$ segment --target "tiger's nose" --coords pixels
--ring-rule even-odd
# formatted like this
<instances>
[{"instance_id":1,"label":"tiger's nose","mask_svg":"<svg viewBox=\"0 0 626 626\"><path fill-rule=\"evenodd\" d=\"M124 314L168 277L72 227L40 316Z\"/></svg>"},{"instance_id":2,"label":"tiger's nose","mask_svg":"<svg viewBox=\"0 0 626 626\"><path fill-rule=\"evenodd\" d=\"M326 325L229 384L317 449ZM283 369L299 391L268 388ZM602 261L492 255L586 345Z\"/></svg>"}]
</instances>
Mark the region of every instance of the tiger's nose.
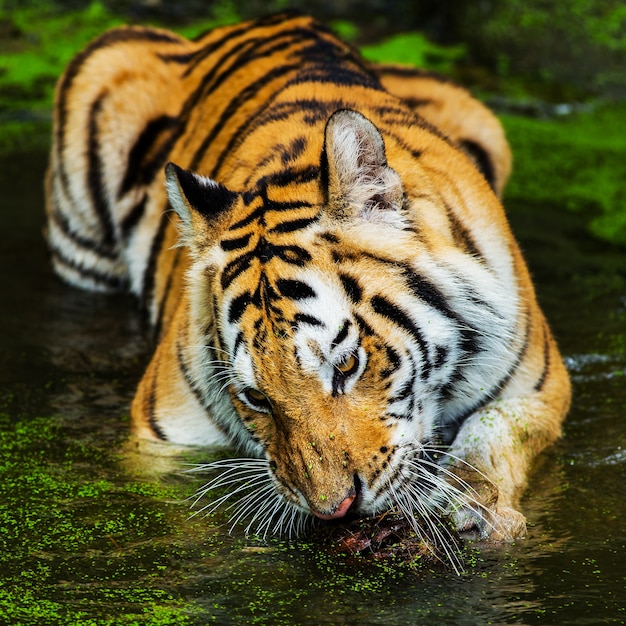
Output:
<instances>
[{"instance_id":1,"label":"tiger's nose","mask_svg":"<svg viewBox=\"0 0 626 626\"><path fill-rule=\"evenodd\" d=\"M327 520L336 519L340 518L345 516L350 508L356 497L357 496L353 493L342 500L338 506L334 510L329 513L322 513L318 511L311 507L311 512L316 516L321 519Z\"/></svg>"}]
</instances>

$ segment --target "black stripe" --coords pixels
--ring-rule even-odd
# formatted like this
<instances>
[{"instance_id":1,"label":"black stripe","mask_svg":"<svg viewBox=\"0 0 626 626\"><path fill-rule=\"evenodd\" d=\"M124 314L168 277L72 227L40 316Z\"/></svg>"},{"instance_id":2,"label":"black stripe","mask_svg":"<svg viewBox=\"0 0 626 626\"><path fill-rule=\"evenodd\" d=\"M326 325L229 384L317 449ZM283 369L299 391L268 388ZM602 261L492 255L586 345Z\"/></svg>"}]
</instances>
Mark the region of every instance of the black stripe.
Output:
<instances>
[{"instance_id":1,"label":"black stripe","mask_svg":"<svg viewBox=\"0 0 626 626\"><path fill-rule=\"evenodd\" d=\"M307 141L305 137L297 137L287 146L282 146L280 152L281 162L285 165L298 159L303 153L307 145Z\"/></svg>"},{"instance_id":2,"label":"black stripe","mask_svg":"<svg viewBox=\"0 0 626 626\"><path fill-rule=\"evenodd\" d=\"M231 239L225 239L220 241L220 247L225 251L230 251L239 250L245 248L248 244L251 237L251 232L245 235L237 238Z\"/></svg>"},{"instance_id":3,"label":"black stripe","mask_svg":"<svg viewBox=\"0 0 626 626\"><path fill-rule=\"evenodd\" d=\"M381 296L375 296L370 300L372 308L375 312L393 322L405 330L415 339L419 346L423 357L423 366L421 376L423 380L427 379L433 367L428 359L428 350L426 342L421 331L409 317L409 316L388 300Z\"/></svg>"},{"instance_id":4,"label":"black stripe","mask_svg":"<svg viewBox=\"0 0 626 626\"><path fill-rule=\"evenodd\" d=\"M310 126L320 121L327 120L332 112L344 107L343 103L338 100L326 102L317 99L301 100L273 105L273 101L280 92L278 91L271 96L263 113L256 116L249 116L236 130L217 158L213 172L216 177L228 155L242 142L243 138L252 133L259 128L274 122L287 119L295 115L308 114L302 121ZM294 70L300 66L294 65Z\"/></svg>"},{"instance_id":5,"label":"black stripe","mask_svg":"<svg viewBox=\"0 0 626 626\"><path fill-rule=\"evenodd\" d=\"M265 352L268 333L266 327L262 326L264 320L262 318L258 318L255 322L254 326L255 332L252 344L255 350Z\"/></svg>"},{"instance_id":6,"label":"black stripe","mask_svg":"<svg viewBox=\"0 0 626 626\"><path fill-rule=\"evenodd\" d=\"M376 334L373 328L366 322L364 318L357 313L353 313L353 316L356 321L359 328L362 333L366 336L375 336Z\"/></svg>"},{"instance_id":7,"label":"black stripe","mask_svg":"<svg viewBox=\"0 0 626 626\"><path fill-rule=\"evenodd\" d=\"M529 345L530 325L530 317L527 317L525 335L524 340L513 363L497 383L490 388L485 394L468 409L454 418L454 422L450 427L451 434L453 435L451 440L445 443L449 444L453 440L464 421L490 401L495 398L500 391L505 388L516 372L520 364L526 355Z\"/></svg>"},{"instance_id":8,"label":"black stripe","mask_svg":"<svg viewBox=\"0 0 626 626\"><path fill-rule=\"evenodd\" d=\"M59 83L57 105L56 148L58 173L64 192L68 195L69 185L68 176L64 166L63 153L65 149L65 135L68 113L67 101L70 88L88 58L99 49L130 41L142 41L172 43L179 43L183 40L175 35L160 31L155 31L150 29L130 28L121 27L107 32L91 43L72 59Z\"/></svg>"},{"instance_id":9,"label":"black stripe","mask_svg":"<svg viewBox=\"0 0 626 626\"><path fill-rule=\"evenodd\" d=\"M371 66L371 68L374 73L380 77L389 76L394 76L402 78L427 78L435 80L441 83L448 83L458 85L452 79L429 70L405 66L391 65L376 65Z\"/></svg>"},{"instance_id":10,"label":"black stripe","mask_svg":"<svg viewBox=\"0 0 626 626\"><path fill-rule=\"evenodd\" d=\"M277 249L276 256L284 262L301 267L303 267L311 261L312 257L304 248L295 245L291 246L276 246Z\"/></svg>"},{"instance_id":11,"label":"black stripe","mask_svg":"<svg viewBox=\"0 0 626 626\"><path fill-rule=\"evenodd\" d=\"M398 369L401 364L401 360L400 356L395 349L390 346L386 345L384 347L386 353L387 359L389 362L389 367L381 371L381 379L387 378Z\"/></svg>"},{"instance_id":12,"label":"black stripe","mask_svg":"<svg viewBox=\"0 0 626 626\"><path fill-rule=\"evenodd\" d=\"M244 293L234 298L233 299L230 304L228 314L228 321L232 324L239 322L245 310L251 302L252 298L250 292L244 292Z\"/></svg>"},{"instance_id":13,"label":"black stripe","mask_svg":"<svg viewBox=\"0 0 626 626\"><path fill-rule=\"evenodd\" d=\"M170 223L165 212L162 212L158 228L154 236L151 244L150 251L143 278L142 295L141 300L145 315L149 317L149 311L151 304L155 282L155 272L159 256L167 228Z\"/></svg>"},{"instance_id":14,"label":"black stripe","mask_svg":"<svg viewBox=\"0 0 626 626\"><path fill-rule=\"evenodd\" d=\"M287 279L278 279L276 282L276 286L281 296L287 298L298 301L301 300L316 297L316 293L310 286L303 282L297 280Z\"/></svg>"},{"instance_id":15,"label":"black stripe","mask_svg":"<svg viewBox=\"0 0 626 626\"><path fill-rule=\"evenodd\" d=\"M307 166L283 168L279 171L263 177L259 180L259 186L286 187L295 184L307 183L316 180L320 174L320 169L318 165L307 165ZM298 208L311 207L310 202L302 201L278 202L266 199L265 205L271 210L282 211Z\"/></svg>"},{"instance_id":16,"label":"black stripe","mask_svg":"<svg viewBox=\"0 0 626 626\"><path fill-rule=\"evenodd\" d=\"M255 257L254 252L249 252L229 263L223 270L221 278L221 286L223 291L226 291L231 284L239 275L248 270L252 262Z\"/></svg>"},{"instance_id":17,"label":"black stripe","mask_svg":"<svg viewBox=\"0 0 626 626\"><path fill-rule=\"evenodd\" d=\"M294 317L294 323L299 324L301 323L306 324L313 326L323 326L325 325L322 321L317 318L310 315L301 313L297 313Z\"/></svg>"},{"instance_id":18,"label":"black stripe","mask_svg":"<svg viewBox=\"0 0 626 626\"><path fill-rule=\"evenodd\" d=\"M300 40L311 37L313 33L299 28L279 34L272 38L247 38L212 64L212 69L205 77L200 86L191 97L189 101L198 102L200 98L206 99L235 72L262 57L267 57L277 52L299 44ZM203 158L204 154L218 133L227 126L228 119L232 117L242 104L250 102L257 92L271 82L300 67L297 62L284 65L278 65L241 91L232 99L213 126L212 130L204 140L191 161L190 165L191 169L196 169ZM217 76L217 71L225 66L226 60L234 56L235 60ZM237 131L236 138L242 136ZM184 109L187 110L187 102Z\"/></svg>"},{"instance_id":19,"label":"black stripe","mask_svg":"<svg viewBox=\"0 0 626 626\"><path fill-rule=\"evenodd\" d=\"M449 349L444 346L436 346L435 351L435 357L434 366L439 369L444 366L447 359L449 353Z\"/></svg>"},{"instance_id":20,"label":"black stripe","mask_svg":"<svg viewBox=\"0 0 626 626\"><path fill-rule=\"evenodd\" d=\"M187 65L194 57L197 53L197 51L192 52L182 53L158 53L157 58L165 63L176 63L182 65ZM196 39L194 38L192 41Z\"/></svg>"},{"instance_id":21,"label":"black stripe","mask_svg":"<svg viewBox=\"0 0 626 626\"><path fill-rule=\"evenodd\" d=\"M416 126L436 136L457 150L459 150L458 144L454 142L438 128L405 105L401 107L385 105L381 106L376 106L375 110L382 119L386 121L385 135L393 138L401 147L412 155L415 159L419 159L422 153L420 149L414 148L407 144L404 137L400 134L396 134L393 130L392 124L399 127Z\"/></svg>"},{"instance_id":22,"label":"black stripe","mask_svg":"<svg viewBox=\"0 0 626 626\"><path fill-rule=\"evenodd\" d=\"M333 65L328 63L322 66L318 65L314 65L303 70L285 86L286 88L307 83L314 83L318 85L320 89L326 89L330 86L341 87L362 87L379 91L383 90L379 82L366 73L359 69L345 65ZM311 55L309 50L305 50L302 56L305 61L311 61Z\"/></svg>"},{"instance_id":23,"label":"black stripe","mask_svg":"<svg viewBox=\"0 0 626 626\"><path fill-rule=\"evenodd\" d=\"M227 43L242 34L246 33L249 29L249 25L240 25L225 33L222 37L212 41L190 55L188 59L182 62L189 63L183 76L188 76L200 63L214 52ZM166 60L174 60L180 63L179 59L169 58ZM213 65L219 67L218 62ZM220 60L223 64L224 59ZM195 38L196 42L199 39Z\"/></svg>"},{"instance_id":24,"label":"black stripe","mask_svg":"<svg viewBox=\"0 0 626 626\"><path fill-rule=\"evenodd\" d=\"M135 186L147 184L153 180L157 173L163 166L172 146L172 137L178 124L178 119L171 116L163 115L148 122L130 150L128 156L126 172L117 194L118 199ZM163 142L161 148L155 152L155 148L159 142Z\"/></svg>"},{"instance_id":25,"label":"black stripe","mask_svg":"<svg viewBox=\"0 0 626 626\"><path fill-rule=\"evenodd\" d=\"M320 237L321 238L330 243L334 244L339 243L340 239L335 234L328 232L324 232L319 235Z\"/></svg>"},{"instance_id":26,"label":"black stripe","mask_svg":"<svg viewBox=\"0 0 626 626\"><path fill-rule=\"evenodd\" d=\"M48 213L49 220L54 223L57 228L62 232L65 237L71 240L73 244L79 247L93 252L104 258L115 261L118 257L117 253L108 246L103 246L102 242L89 239L73 231L67 218L59 210L54 210Z\"/></svg>"},{"instance_id":27,"label":"black stripe","mask_svg":"<svg viewBox=\"0 0 626 626\"><path fill-rule=\"evenodd\" d=\"M456 243L463 249L464 249L475 258L484 262L485 260L483 255L470 232L465 226L459 217L455 213L450 206L446 206L447 216L449 221L453 237Z\"/></svg>"},{"instance_id":28,"label":"black stripe","mask_svg":"<svg viewBox=\"0 0 626 626\"><path fill-rule=\"evenodd\" d=\"M255 37L246 36L230 49L224 51L223 55L217 59L213 59L210 65L210 70L203 81L207 86L215 79L215 84L211 85L209 93L215 91L216 87L227 79L239 66L238 64L239 58L244 57L246 53L258 46L262 39ZM240 34L244 32L241 28L227 34L223 39L215 43L211 43L203 49L197 52L194 61L190 63L183 73L183 78L187 78L202 62L205 59L220 48L223 44L230 40L234 39ZM235 60L227 67L227 62L231 59ZM221 68L223 70L218 79L218 73Z\"/></svg>"},{"instance_id":29,"label":"black stripe","mask_svg":"<svg viewBox=\"0 0 626 626\"><path fill-rule=\"evenodd\" d=\"M224 82L237 71L259 58L265 58L270 57L277 52L283 51L292 46L299 46L300 43L317 36L317 35L309 30L296 27L292 29L270 35L264 34L258 35L249 29L240 29L229 34L224 39L224 43L229 39L233 39L239 33L245 32L245 38L229 50L220 61L212 61L211 66L217 70L225 67L226 59L234 56L234 60L216 79L216 84L212 87L211 91ZM222 45L222 41L216 45L212 43L207 46L207 52L201 51L182 76L187 77L204 59Z\"/></svg>"},{"instance_id":30,"label":"black stripe","mask_svg":"<svg viewBox=\"0 0 626 626\"><path fill-rule=\"evenodd\" d=\"M220 78L216 78L218 72L224 65L229 57L233 55L233 51L228 51L213 63L210 70L187 99L182 107L181 111L177 117L178 121L178 125L165 145L170 147L185 133L191 115L197 108L200 102L207 99L219 85L221 81L227 76L227 72L223 72ZM217 126L214 126L213 130L220 129L220 124L216 122ZM191 169L197 169L192 160ZM225 123L227 116L226 116L221 123Z\"/></svg>"},{"instance_id":31,"label":"black stripe","mask_svg":"<svg viewBox=\"0 0 626 626\"><path fill-rule=\"evenodd\" d=\"M184 348L178 339L176 344L177 354L177 361L179 369L185 381L200 405L205 408L210 404L202 394L200 388L195 383L185 362L184 353Z\"/></svg>"},{"instance_id":32,"label":"black stripe","mask_svg":"<svg viewBox=\"0 0 626 626\"><path fill-rule=\"evenodd\" d=\"M409 420L409 422L412 418L411 414L402 415L395 413L389 412L385 414L387 419L388 418L390 417L397 420Z\"/></svg>"},{"instance_id":33,"label":"black stripe","mask_svg":"<svg viewBox=\"0 0 626 626\"><path fill-rule=\"evenodd\" d=\"M550 354L549 331L546 325L544 323L543 333L544 331L544 344L543 348L544 352L544 364L542 372L534 387L535 392L540 392L543 388L549 372L551 364L550 358Z\"/></svg>"},{"instance_id":34,"label":"black stripe","mask_svg":"<svg viewBox=\"0 0 626 626\"><path fill-rule=\"evenodd\" d=\"M421 107L429 105L433 103L432 99L425 98L407 97L402 97L402 101L413 110L417 109Z\"/></svg>"},{"instance_id":35,"label":"black stripe","mask_svg":"<svg viewBox=\"0 0 626 626\"><path fill-rule=\"evenodd\" d=\"M255 25L264 27L277 25L289 21L302 21L303 19L307 22L312 24L318 26L317 22L299 9L286 9L286 10L260 17L256 20Z\"/></svg>"},{"instance_id":36,"label":"black stripe","mask_svg":"<svg viewBox=\"0 0 626 626\"><path fill-rule=\"evenodd\" d=\"M215 337L217 345L216 348L219 352L223 354L227 354L225 338L224 338L222 330L222 324L216 322L215 327ZM215 312L219 311L220 309L217 297L215 293L213 293L212 300L212 310Z\"/></svg>"},{"instance_id":37,"label":"black stripe","mask_svg":"<svg viewBox=\"0 0 626 626\"><path fill-rule=\"evenodd\" d=\"M156 438L162 441L167 441L167 438L163 430L157 422L156 413L156 400L158 385L158 367L159 363L157 363L157 372L154 373L148 397L147 407L147 414L148 422Z\"/></svg>"},{"instance_id":38,"label":"black stripe","mask_svg":"<svg viewBox=\"0 0 626 626\"><path fill-rule=\"evenodd\" d=\"M411 399L410 400L403 414L389 412L387 415L394 418L412 420L415 407L415 398L413 392L413 384L417 375L417 367L413 357L409 354L408 359L411 367L411 371L400 390L397 394L388 400L389 404L396 402L401 402L407 398Z\"/></svg>"},{"instance_id":39,"label":"black stripe","mask_svg":"<svg viewBox=\"0 0 626 626\"><path fill-rule=\"evenodd\" d=\"M156 319L154 325L153 335L156 339L160 338L164 314L166 308L176 271L183 250L180 247L176 249L172 267L168 274L166 283L160 300Z\"/></svg>"},{"instance_id":40,"label":"black stripe","mask_svg":"<svg viewBox=\"0 0 626 626\"><path fill-rule=\"evenodd\" d=\"M403 385L397 393L392 397L388 399L388 403L392 403L404 400L413 394L413 377L411 376L405 381Z\"/></svg>"},{"instance_id":41,"label":"black stripe","mask_svg":"<svg viewBox=\"0 0 626 626\"><path fill-rule=\"evenodd\" d=\"M55 261L65 266L78 274L84 278L92 280L105 286L109 289L118 291L123 290L126 286L126 282L125 277L114 276L102 273L92 268L87 268L83 266L74 259L67 258L64 253L51 245L51 253Z\"/></svg>"},{"instance_id":42,"label":"black stripe","mask_svg":"<svg viewBox=\"0 0 626 626\"><path fill-rule=\"evenodd\" d=\"M357 280L351 276L340 272L339 277L345 291L349 298L353 303L357 303L361 301L363 297L363 291Z\"/></svg>"},{"instance_id":43,"label":"black stripe","mask_svg":"<svg viewBox=\"0 0 626 626\"><path fill-rule=\"evenodd\" d=\"M304 267L307 263L311 261L311 256L303 247L292 245L275 245L268 242L262 237L258 243L253 253L262 263L266 263L276 257L280 258L283 262L300 267Z\"/></svg>"},{"instance_id":44,"label":"black stripe","mask_svg":"<svg viewBox=\"0 0 626 626\"><path fill-rule=\"evenodd\" d=\"M243 332L241 330L237 335L233 348L232 353L235 356L239 347L242 345L245 345L244 336Z\"/></svg>"},{"instance_id":45,"label":"black stripe","mask_svg":"<svg viewBox=\"0 0 626 626\"><path fill-rule=\"evenodd\" d=\"M120 222L120 231L122 239L128 239L143 217L144 216L148 198L147 194L144 194L142 198L125 216Z\"/></svg>"},{"instance_id":46,"label":"black stripe","mask_svg":"<svg viewBox=\"0 0 626 626\"><path fill-rule=\"evenodd\" d=\"M313 172L314 168L307 168L307 174L302 170L295 170L288 173L284 172L261 179L258 184L264 188L269 184L275 187L280 186L287 186L292 183L298 184L302 182L307 182L314 179L317 175ZM289 212L312 207L309 202L300 200L284 201L270 200L267 196L267 191L263 190L264 199L263 206L264 213L271 212ZM293 174L293 178L289 183L288 178L289 174ZM311 170L311 176L308 175L308 170ZM319 217L316 217L311 220L316 221Z\"/></svg>"},{"instance_id":47,"label":"black stripe","mask_svg":"<svg viewBox=\"0 0 626 626\"><path fill-rule=\"evenodd\" d=\"M293 71L299 67L294 62L293 64L281 65L275 67L241 91L230 102L215 123L210 133L205 137L200 146L194 154L190 165L191 169L196 169L202 161L207 150L216 137L224 128L228 127L228 121L243 104L250 102L259 91L272 82ZM222 164L228 153L223 151L218 158L214 170L214 175L218 171ZM240 128L232 134L231 140L241 141L242 137Z\"/></svg>"},{"instance_id":48,"label":"black stripe","mask_svg":"<svg viewBox=\"0 0 626 626\"><path fill-rule=\"evenodd\" d=\"M331 342L331 348L335 348L340 344L347 338L349 330L351 323L349 320L345 320L344 324L335 337Z\"/></svg>"},{"instance_id":49,"label":"black stripe","mask_svg":"<svg viewBox=\"0 0 626 626\"><path fill-rule=\"evenodd\" d=\"M491 188L495 189L495 168L488 151L483 148L480 144L474 141L466 139L461 139L459 143L464 151L471 157L472 162L476 165L477 169L481 172Z\"/></svg>"},{"instance_id":50,"label":"black stripe","mask_svg":"<svg viewBox=\"0 0 626 626\"><path fill-rule=\"evenodd\" d=\"M90 110L88 128L88 141L87 158L88 162L87 175L87 185L95 212L98 219L103 236L103 243L110 246L114 245L114 227L109 210L109 204L106 198L106 192L102 176L104 167L100 157L100 148L98 118L108 94L105 90L93 103Z\"/></svg>"},{"instance_id":51,"label":"black stripe","mask_svg":"<svg viewBox=\"0 0 626 626\"><path fill-rule=\"evenodd\" d=\"M416 297L436 310L442 315L457 324L456 330L461 334L461 346L464 351L469 354L474 354L481 350L478 344L478 333L472 326L457 313L450 308L444 295L429 281L415 272L410 268L405 266L403 273L408 287Z\"/></svg>"},{"instance_id":52,"label":"black stripe","mask_svg":"<svg viewBox=\"0 0 626 626\"><path fill-rule=\"evenodd\" d=\"M230 226L228 230L236 230L249 225L250 224L263 216L264 211L262 206L259 206L246 217L238 221Z\"/></svg>"},{"instance_id":53,"label":"black stripe","mask_svg":"<svg viewBox=\"0 0 626 626\"><path fill-rule=\"evenodd\" d=\"M318 221L319 215L311 218L302 218L284 222L274 227L269 230L270 233L288 233L293 232L297 230L303 229L314 223Z\"/></svg>"}]
</instances>

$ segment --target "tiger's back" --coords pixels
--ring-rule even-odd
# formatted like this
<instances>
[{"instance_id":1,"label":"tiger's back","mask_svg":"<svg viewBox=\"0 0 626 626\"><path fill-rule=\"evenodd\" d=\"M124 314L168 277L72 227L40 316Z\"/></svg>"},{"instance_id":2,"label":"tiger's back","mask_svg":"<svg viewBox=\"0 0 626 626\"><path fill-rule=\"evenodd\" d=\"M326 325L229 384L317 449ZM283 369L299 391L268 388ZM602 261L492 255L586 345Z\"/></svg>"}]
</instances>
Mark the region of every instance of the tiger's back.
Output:
<instances>
[{"instance_id":1,"label":"tiger's back","mask_svg":"<svg viewBox=\"0 0 626 626\"><path fill-rule=\"evenodd\" d=\"M134 430L141 435L188 444L233 444L266 461L273 489L288 506L323 517L376 512L395 503L403 485L422 482L443 501L451 497L442 480L431 479L434 450L448 446L442 472L473 484L488 476L500 499L473 507L456 504L457 525L493 535L497 515L505 534L518 534L523 524L515 508L533 456L557 436L569 399L568 380L553 339L537 305L528 273L491 185L499 194L510 170L510 156L500 126L486 109L453 86L413 73L393 88L400 72L366 66L356 52L308 17L275 17L216 30L191 43L165 31L131 28L110 31L76 58L59 84L48 190L49 240L56 271L70 282L92 289L127 288L141 298L159 343L133 403ZM399 87L413 81L413 100ZM403 508L420 508L416 494ZM162 169L168 161L167 190Z\"/></svg>"}]
</instances>

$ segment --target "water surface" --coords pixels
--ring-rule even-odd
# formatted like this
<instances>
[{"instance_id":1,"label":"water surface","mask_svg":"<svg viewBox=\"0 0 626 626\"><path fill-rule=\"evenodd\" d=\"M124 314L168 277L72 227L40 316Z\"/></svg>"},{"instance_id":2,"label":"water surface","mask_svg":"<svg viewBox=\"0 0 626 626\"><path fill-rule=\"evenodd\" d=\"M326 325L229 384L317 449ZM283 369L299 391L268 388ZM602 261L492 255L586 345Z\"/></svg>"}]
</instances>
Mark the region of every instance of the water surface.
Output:
<instances>
[{"instance_id":1,"label":"water surface","mask_svg":"<svg viewBox=\"0 0 626 626\"><path fill-rule=\"evenodd\" d=\"M313 542L264 542L228 533L217 518L190 518L187 499L198 485L198 479L169 470L168 461L128 445L128 406L150 350L133 300L123 296L110 297L73 290L52 276L42 235L43 217L42 181L46 154L14 154L0 160L0 536L0 623L27 624L371 624L623 624L626 620L626 283L625 253L587 237L582 216L569 215L555 206L511 206L510 215L538 284L540 297L567 359L576 392L563 439L540 458L523 505L530 522L528 538L513 545L470 551L464 575L428 568L415 572L392 562L380 563L334 555Z\"/></svg>"}]
</instances>

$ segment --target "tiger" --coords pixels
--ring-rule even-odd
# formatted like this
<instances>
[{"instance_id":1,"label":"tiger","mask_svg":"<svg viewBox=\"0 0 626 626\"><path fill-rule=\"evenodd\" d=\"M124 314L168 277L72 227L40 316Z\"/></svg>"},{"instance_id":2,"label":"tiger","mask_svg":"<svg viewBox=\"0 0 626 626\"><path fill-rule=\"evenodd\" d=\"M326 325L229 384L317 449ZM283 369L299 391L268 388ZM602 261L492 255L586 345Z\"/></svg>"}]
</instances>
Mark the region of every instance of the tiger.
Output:
<instances>
[{"instance_id":1,"label":"tiger","mask_svg":"<svg viewBox=\"0 0 626 626\"><path fill-rule=\"evenodd\" d=\"M155 347L131 405L132 436L171 444L234 448L235 457L207 465L219 473L199 495L206 500L217 486L228 491L205 506L216 507L231 497L234 521L250 519L246 531L291 534L310 521L352 519L396 511L419 528L419 516L446 521L464 538L498 542L525 536L527 525L519 504L535 457L558 438L570 403L570 383L559 350L537 301L531 277L499 200L511 170L511 152L497 116L460 86L423 70L369 63L316 19L302 14L281 14L212 29L191 41L163 28L120 26L94 40L70 62L56 87L52 146L46 180L47 240L55 273L72 285L97 292L127 291L137 297Z\"/></svg>"}]
</instances>

